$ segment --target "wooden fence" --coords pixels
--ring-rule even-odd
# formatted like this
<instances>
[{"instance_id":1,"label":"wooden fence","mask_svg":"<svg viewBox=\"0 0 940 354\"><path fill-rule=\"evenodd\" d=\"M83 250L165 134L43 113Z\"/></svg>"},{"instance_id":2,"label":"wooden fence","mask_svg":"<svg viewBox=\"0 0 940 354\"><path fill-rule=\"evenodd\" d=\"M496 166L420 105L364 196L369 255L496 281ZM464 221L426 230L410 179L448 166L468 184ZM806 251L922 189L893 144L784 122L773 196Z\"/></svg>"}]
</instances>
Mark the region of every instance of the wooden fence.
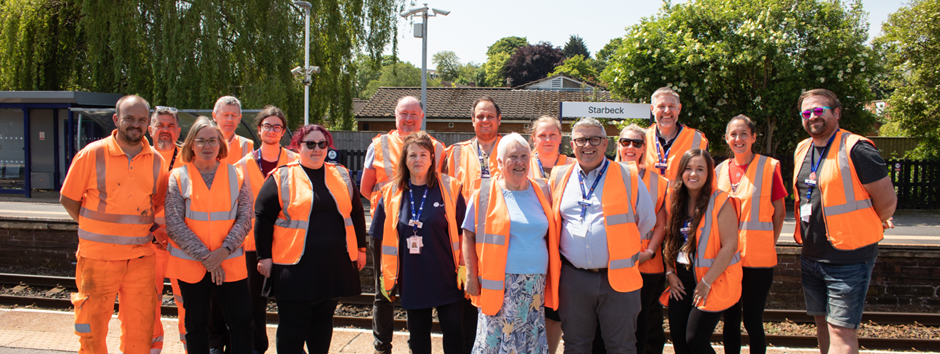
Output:
<instances>
[{"instance_id":1,"label":"wooden fence","mask_svg":"<svg viewBox=\"0 0 940 354\"><path fill-rule=\"evenodd\" d=\"M897 160L893 159L887 161L889 169L889 176L897 192L898 200L897 209L922 209L935 210L940 209L940 176L940 160Z\"/></svg>"}]
</instances>

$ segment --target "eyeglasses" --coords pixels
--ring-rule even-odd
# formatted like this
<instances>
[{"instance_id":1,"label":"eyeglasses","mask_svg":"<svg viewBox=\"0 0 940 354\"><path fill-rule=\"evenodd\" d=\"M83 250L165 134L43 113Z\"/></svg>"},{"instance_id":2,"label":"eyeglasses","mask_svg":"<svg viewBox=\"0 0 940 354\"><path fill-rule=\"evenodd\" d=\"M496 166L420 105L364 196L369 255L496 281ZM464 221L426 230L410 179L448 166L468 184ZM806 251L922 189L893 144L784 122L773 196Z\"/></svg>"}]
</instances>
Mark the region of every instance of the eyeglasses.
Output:
<instances>
[{"instance_id":1,"label":"eyeglasses","mask_svg":"<svg viewBox=\"0 0 940 354\"><path fill-rule=\"evenodd\" d=\"M220 144L220 140L215 138L210 138L212 139L195 139L193 142L195 146L199 147L203 147L208 144L209 146L214 147L219 145Z\"/></svg>"},{"instance_id":2,"label":"eyeglasses","mask_svg":"<svg viewBox=\"0 0 940 354\"><path fill-rule=\"evenodd\" d=\"M306 148L310 150L314 150L314 147L319 147L319 149L325 149L329 146L329 142L325 140L323 141L301 141L301 143L305 144Z\"/></svg>"},{"instance_id":3,"label":"eyeglasses","mask_svg":"<svg viewBox=\"0 0 940 354\"><path fill-rule=\"evenodd\" d=\"M630 147L631 145L636 148L641 148L644 144L644 140L640 139L636 139L620 138L619 140L619 144L623 147Z\"/></svg>"},{"instance_id":4,"label":"eyeglasses","mask_svg":"<svg viewBox=\"0 0 940 354\"><path fill-rule=\"evenodd\" d=\"M814 115L818 116L822 115L825 111L826 109L830 109L831 110L833 108L826 106L822 107L817 107L810 110L808 110L800 112L800 116L801 115L803 119L809 119Z\"/></svg>"},{"instance_id":5,"label":"eyeglasses","mask_svg":"<svg viewBox=\"0 0 940 354\"><path fill-rule=\"evenodd\" d=\"M261 131L265 132L272 131L276 133L279 133L283 131L283 126L279 125L264 124L260 126L261 130Z\"/></svg>"},{"instance_id":6,"label":"eyeglasses","mask_svg":"<svg viewBox=\"0 0 940 354\"><path fill-rule=\"evenodd\" d=\"M585 146L588 142L589 142L591 146L597 146L601 144L602 140L605 140L605 138L596 136L595 137L585 138L579 138L573 139L574 142L576 146L581 147Z\"/></svg>"},{"instance_id":7,"label":"eyeglasses","mask_svg":"<svg viewBox=\"0 0 940 354\"><path fill-rule=\"evenodd\" d=\"M166 113L174 114L174 115L178 113L178 109L174 107L164 106L155 106L155 113L159 114Z\"/></svg>"}]
</instances>

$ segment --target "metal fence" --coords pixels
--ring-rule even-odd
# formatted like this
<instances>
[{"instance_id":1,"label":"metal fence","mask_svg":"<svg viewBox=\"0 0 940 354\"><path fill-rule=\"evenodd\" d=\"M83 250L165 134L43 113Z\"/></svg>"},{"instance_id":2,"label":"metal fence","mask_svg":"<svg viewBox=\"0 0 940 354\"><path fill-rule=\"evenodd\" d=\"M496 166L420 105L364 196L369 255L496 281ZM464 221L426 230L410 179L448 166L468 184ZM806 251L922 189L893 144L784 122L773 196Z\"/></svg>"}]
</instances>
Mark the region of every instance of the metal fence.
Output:
<instances>
[{"instance_id":1,"label":"metal fence","mask_svg":"<svg viewBox=\"0 0 940 354\"><path fill-rule=\"evenodd\" d=\"M922 209L935 210L940 209L940 177L940 160L917 160L894 159L886 161L890 169L889 176L897 192L898 200L897 209Z\"/></svg>"}]
</instances>

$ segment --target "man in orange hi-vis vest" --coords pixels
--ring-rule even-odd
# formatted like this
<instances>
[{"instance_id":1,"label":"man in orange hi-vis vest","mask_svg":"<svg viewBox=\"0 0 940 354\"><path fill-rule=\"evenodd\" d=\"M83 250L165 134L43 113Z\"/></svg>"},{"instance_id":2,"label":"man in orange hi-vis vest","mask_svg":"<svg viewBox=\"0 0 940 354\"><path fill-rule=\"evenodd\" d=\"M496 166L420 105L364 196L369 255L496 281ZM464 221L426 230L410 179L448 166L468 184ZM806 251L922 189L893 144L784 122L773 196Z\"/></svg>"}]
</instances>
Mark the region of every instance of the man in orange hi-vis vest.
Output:
<instances>
[{"instance_id":1,"label":"man in orange hi-vis vest","mask_svg":"<svg viewBox=\"0 0 940 354\"><path fill-rule=\"evenodd\" d=\"M253 150L254 143L252 139L247 138L234 134L242 119L241 104L239 100L232 96L223 96L217 100L213 109L212 117L222 131L228 146L229 153L224 163L235 165L240 159Z\"/></svg>"},{"instance_id":2,"label":"man in orange hi-vis vest","mask_svg":"<svg viewBox=\"0 0 940 354\"><path fill-rule=\"evenodd\" d=\"M74 158L60 192L60 202L72 218L78 222L79 244L77 254L76 277L77 293L73 293L71 299L75 309L74 332L80 337L81 353L108 353L106 339L116 295L120 294L121 337L120 352L129 354L150 353L155 313L153 307L158 295L154 287L155 259L151 244L155 213L163 209L167 177L166 162L144 139L145 130L150 122L148 102L139 96L132 95L119 98L112 118L116 128L110 136L87 145Z\"/></svg>"},{"instance_id":3,"label":"man in orange hi-vis vest","mask_svg":"<svg viewBox=\"0 0 940 354\"><path fill-rule=\"evenodd\" d=\"M683 154L687 151L696 148L707 150L708 142L703 133L685 125L678 123L678 119L682 108L678 93L669 87L663 87L656 90L651 97L651 110L656 123L647 130L646 142L650 145L646 150L646 155L644 159L647 171L653 171L671 181L675 179L678 173L677 168Z\"/></svg>"},{"instance_id":4,"label":"man in orange hi-vis vest","mask_svg":"<svg viewBox=\"0 0 940 354\"><path fill-rule=\"evenodd\" d=\"M635 353L637 317L641 309L641 294L642 280L639 270L639 256L641 249L641 237L652 230L656 222L655 209L648 191L634 166L609 160L604 155L608 142L603 124L592 118L583 118L572 127L571 144L577 163L554 168L549 182L552 193L552 217L560 231L559 251L562 263L559 284L559 308L566 353L591 353L596 327L600 326L606 348L609 353Z\"/></svg>"},{"instance_id":5,"label":"man in orange hi-vis vest","mask_svg":"<svg viewBox=\"0 0 940 354\"><path fill-rule=\"evenodd\" d=\"M367 149L360 186L360 193L370 199L370 215L374 215L378 204L382 197L381 190L395 175L399 157L406 137L412 133L420 131L425 114L421 106L420 100L413 96L404 96L397 102L395 110L396 129L386 133L377 135ZM373 323L374 345L376 353L391 353L393 330L393 306L380 292L376 290L373 308ZM441 172L441 162L444 156L444 145L431 137L434 147L433 156L435 163L436 172ZM371 243L374 274L381 274L381 243ZM376 277L376 289L380 288L379 282L380 278Z\"/></svg>"},{"instance_id":6,"label":"man in orange hi-vis vest","mask_svg":"<svg viewBox=\"0 0 940 354\"><path fill-rule=\"evenodd\" d=\"M797 105L804 129L812 136L799 144L795 153L794 190L796 227L794 237L801 245L801 276L807 313L815 318L819 346L822 353L858 353L857 333L873 268L878 252L878 242L883 239L884 229L894 227L890 220L896 208L897 196L887 173L887 167L871 140L839 128L839 122L843 115L843 110L836 94L826 89L813 89L800 95Z\"/></svg>"}]
</instances>

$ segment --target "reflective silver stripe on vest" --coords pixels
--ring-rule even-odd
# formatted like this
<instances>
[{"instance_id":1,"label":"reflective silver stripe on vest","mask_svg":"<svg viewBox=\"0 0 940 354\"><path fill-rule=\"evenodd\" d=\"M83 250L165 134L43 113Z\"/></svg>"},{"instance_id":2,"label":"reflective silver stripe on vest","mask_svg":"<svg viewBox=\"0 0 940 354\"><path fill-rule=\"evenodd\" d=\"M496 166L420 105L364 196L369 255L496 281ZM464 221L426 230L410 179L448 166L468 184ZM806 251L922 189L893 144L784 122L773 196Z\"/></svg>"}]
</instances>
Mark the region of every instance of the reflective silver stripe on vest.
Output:
<instances>
[{"instance_id":1,"label":"reflective silver stripe on vest","mask_svg":"<svg viewBox=\"0 0 940 354\"><path fill-rule=\"evenodd\" d=\"M157 337L152 340L152 344L158 342L163 342L163 337L162 335Z\"/></svg>"},{"instance_id":2,"label":"reflective silver stripe on vest","mask_svg":"<svg viewBox=\"0 0 940 354\"><path fill-rule=\"evenodd\" d=\"M188 350L186 348L186 338L185 333L180 333L180 340L183 344L184 342L184 350Z\"/></svg>"},{"instance_id":3,"label":"reflective silver stripe on vest","mask_svg":"<svg viewBox=\"0 0 940 354\"><path fill-rule=\"evenodd\" d=\"M383 181L385 182L376 183L373 188L372 192L377 192L381 190L384 186L388 184L391 181Z\"/></svg>"},{"instance_id":4,"label":"reflective silver stripe on vest","mask_svg":"<svg viewBox=\"0 0 940 354\"><path fill-rule=\"evenodd\" d=\"M486 212L488 208L491 178L482 178L477 208L476 227L475 229L476 233L476 242L480 243L486 240L485 237L480 237L486 235Z\"/></svg>"},{"instance_id":5,"label":"reflective silver stripe on vest","mask_svg":"<svg viewBox=\"0 0 940 354\"><path fill-rule=\"evenodd\" d=\"M461 154L462 144L455 144L452 148L452 152L451 161L449 161L451 165L450 169L449 174L456 177L458 174L459 159L461 158Z\"/></svg>"},{"instance_id":6,"label":"reflective silver stripe on vest","mask_svg":"<svg viewBox=\"0 0 940 354\"><path fill-rule=\"evenodd\" d=\"M76 323L74 324L75 332L78 333L91 333L90 323Z\"/></svg>"},{"instance_id":7,"label":"reflective silver stripe on vest","mask_svg":"<svg viewBox=\"0 0 940 354\"><path fill-rule=\"evenodd\" d=\"M478 232L475 236L476 236L476 243L481 243L497 245L505 245L505 237L502 235L483 233Z\"/></svg>"},{"instance_id":8,"label":"reflective silver stripe on vest","mask_svg":"<svg viewBox=\"0 0 940 354\"><path fill-rule=\"evenodd\" d=\"M657 174L650 172L650 182L648 186L650 195L653 203L652 204L654 209L658 203L658 199L659 197L658 192L658 188L659 178ZM648 173L644 169L644 174ZM642 175L641 178L642 180Z\"/></svg>"},{"instance_id":9,"label":"reflective silver stripe on vest","mask_svg":"<svg viewBox=\"0 0 940 354\"><path fill-rule=\"evenodd\" d=\"M216 221L235 220L237 217L237 200L239 191L237 180L237 172L234 166L228 164L228 182L230 190L230 195L231 201L230 210L213 212L193 211L191 208L192 185L188 174L188 170L185 165L180 174L180 178L183 190L181 192L185 199L184 218L197 221Z\"/></svg>"},{"instance_id":10,"label":"reflective silver stripe on vest","mask_svg":"<svg viewBox=\"0 0 940 354\"><path fill-rule=\"evenodd\" d=\"M275 225L287 228L295 228L293 229L301 228L298 221L292 221L289 212L290 201L289 178L290 168L287 166L282 166L279 175L279 185L281 201L281 209L286 219L281 219L280 217L275 221ZM304 222L302 227L306 228L306 222ZM312 201L311 203L311 209L312 207Z\"/></svg>"},{"instance_id":11,"label":"reflective silver stripe on vest","mask_svg":"<svg viewBox=\"0 0 940 354\"><path fill-rule=\"evenodd\" d=\"M455 251L460 249L460 242L458 241L454 242L452 242L452 251Z\"/></svg>"},{"instance_id":12,"label":"reflective silver stripe on vest","mask_svg":"<svg viewBox=\"0 0 940 354\"><path fill-rule=\"evenodd\" d=\"M106 212L107 202L107 185L106 174L107 176L105 157L107 145L102 143L96 148L95 153L96 182L97 186L99 202L98 204L97 211L102 212Z\"/></svg>"},{"instance_id":13,"label":"reflective silver stripe on vest","mask_svg":"<svg viewBox=\"0 0 940 354\"><path fill-rule=\"evenodd\" d=\"M248 164L246 160L242 160L238 163L236 163L236 166L241 167L243 171L243 176L246 186L249 191L253 191L251 181L251 175L249 170L247 166ZM264 178L262 174L262 182ZM261 172L260 169L259 167L259 172ZM263 186L263 181L262 184Z\"/></svg>"},{"instance_id":14,"label":"reflective silver stripe on vest","mask_svg":"<svg viewBox=\"0 0 940 354\"><path fill-rule=\"evenodd\" d=\"M690 149L700 148L699 147L702 139L701 132L697 131L693 131L693 137L692 144Z\"/></svg>"},{"instance_id":15,"label":"reflective silver stripe on vest","mask_svg":"<svg viewBox=\"0 0 940 354\"><path fill-rule=\"evenodd\" d=\"M760 195L764 178L764 168L767 161L767 157L762 155L761 154L757 162L754 180L750 198L750 209L751 221L739 221L739 230L768 231L773 231L773 222L760 222L760 206L761 202Z\"/></svg>"},{"instance_id":16,"label":"reflective silver stripe on vest","mask_svg":"<svg viewBox=\"0 0 940 354\"><path fill-rule=\"evenodd\" d=\"M480 284L483 289L492 290L504 290L504 281L490 280L484 279L481 277L479 277Z\"/></svg>"},{"instance_id":17,"label":"reflective silver stripe on vest","mask_svg":"<svg viewBox=\"0 0 940 354\"><path fill-rule=\"evenodd\" d=\"M398 256L398 251L399 251L398 247L382 245L382 255Z\"/></svg>"},{"instance_id":18,"label":"reflective silver stripe on vest","mask_svg":"<svg viewBox=\"0 0 940 354\"><path fill-rule=\"evenodd\" d=\"M179 294L174 294L174 300L179 304L184 304L182 296L178 295Z\"/></svg>"},{"instance_id":19,"label":"reflective silver stripe on vest","mask_svg":"<svg viewBox=\"0 0 940 354\"><path fill-rule=\"evenodd\" d=\"M451 189L451 182L452 178L451 177L447 175L441 174L440 177L442 186L443 186L445 192L446 192L447 196L453 196L453 192Z\"/></svg>"},{"instance_id":20,"label":"reflective silver stripe on vest","mask_svg":"<svg viewBox=\"0 0 940 354\"><path fill-rule=\"evenodd\" d=\"M872 208L873 207L872 203L870 199L864 199L866 200L854 201L850 201L845 204L827 207L824 208L825 214L827 216L833 216L853 212L862 209Z\"/></svg>"},{"instance_id":21,"label":"reflective silver stripe on vest","mask_svg":"<svg viewBox=\"0 0 940 354\"><path fill-rule=\"evenodd\" d=\"M163 160L156 157L157 151L152 151L153 157L152 155L153 177L153 184L152 191L153 195L157 195L157 186L160 173L162 169L162 162Z\"/></svg>"},{"instance_id":22,"label":"reflective silver stripe on vest","mask_svg":"<svg viewBox=\"0 0 940 354\"><path fill-rule=\"evenodd\" d=\"M355 201L355 193L357 193L353 188L350 175L348 170L337 165L336 167L340 173L339 173L345 184L349 193L351 203ZM344 217L344 225L348 227L354 225L351 217ZM337 201L337 209L340 207Z\"/></svg>"},{"instance_id":23,"label":"reflective silver stripe on vest","mask_svg":"<svg viewBox=\"0 0 940 354\"><path fill-rule=\"evenodd\" d=\"M726 160L715 167L715 176L717 179L720 175L721 176L722 171L724 168L725 164L729 163L730 159Z\"/></svg>"},{"instance_id":24,"label":"reflective silver stripe on vest","mask_svg":"<svg viewBox=\"0 0 940 354\"><path fill-rule=\"evenodd\" d=\"M559 170L555 177L557 177L553 182L551 188L553 192L558 192L560 196L563 195L563 191L559 191L558 188L559 183L563 183L562 180L567 180L568 174L570 169L572 168L573 164L566 164L568 165L558 166Z\"/></svg>"},{"instance_id":25,"label":"reflective silver stripe on vest","mask_svg":"<svg viewBox=\"0 0 940 354\"><path fill-rule=\"evenodd\" d=\"M390 160L390 156L389 135L388 133L380 135L380 143L383 155L382 161L384 171L389 180L393 178L392 174L393 174L394 169Z\"/></svg>"},{"instance_id":26,"label":"reflective silver stripe on vest","mask_svg":"<svg viewBox=\"0 0 940 354\"><path fill-rule=\"evenodd\" d=\"M240 156L243 156L247 155L250 150L249 149L248 143L249 139L240 136L236 136L238 139L240 143L241 149L242 151Z\"/></svg>"},{"instance_id":27,"label":"reflective silver stripe on vest","mask_svg":"<svg viewBox=\"0 0 940 354\"><path fill-rule=\"evenodd\" d=\"M627 223L636 223L636 216L634 212L634 205L631 204L633 200L632 195L632 187L630 170L624 163L616 162L611 163L617 165L621 171L622 184L623 183L627 194L627 198L626 202L628 207L628 212L625 214L618 214L610 215L605 217L606 223L609 226L617 225Z\"/></svg>"},{"instance_id":28,"label":"reflective silver stripe on vest","mask_svg":"<svg viewBox=\"0 0 940 354\"><path fill-rule=\"evenodd\" d=\"M639 251L628 258L624 259L610 260L608 268L612 270L617 269L621 269L634 267L637 264L639 256Z\"/></svg>"},{"instance_id":29,"label":"reflective silver stripe on vest","mask_svg":"<svg viewBox=\"0 0 940 354\"><path fill-rule=\"evenodd\" d=\"M167 250L169 251L169 255L180 259L194 261L198 261L193 258L181 249L175 247L171 244L168 244ZM236 258L242 256L244 253L243 249L240 247L232 252L225 260Z\"/></svg>"},{"instance_id":30,"label":"reflective silver stripe on vest","mask_svg":"<svg viewBox=\"0 0 940 354\"><path fill-rule=\"evenodd\" d=\"M104 243L120 245L141 245L149 243L153 239L151 235L138 237L128 236L105 235L84 230L79 228L77 233L79 238L90 241Z\"/></svg>"},{"instance_id":31,"label":"reflective silver stripe on vest","mask_svg":"<svg viewBox=\"0 0 940 354\"><path fill-rule=\"evenodd\" d=\"M846 142L851 133L845 131L840 138L838 154L838 167L840 171L846 203L840 205L824 206L824 216L833 216L853 212L857 210L871 208L873 207L870 199L856 200L855 195L854 187L852 183L852 170L849 164L849 157L846 146Z\"/></svg>"},{"instance_id":32,"label":"reflective silver stripe on vest","mask_svg":"<svg viewBox=\"0 0 940 354\"><path fill-rule=\"evenodd\" d=\"M532 179L533 182L537 188L541 190L542 194L547 198L548 204L552 204L552 194L545 179Z\"/></svg>"},{"instance_id":33,"label":"reflective silver stripe on vest","mask_svg":"<svg viewBox=\"0 0 940 354\"><path fill-rule=\"evenodd\" d=\"M695 259L696 267L704 267L709 268L714 264L714 259L706 258L704 256L710 236L712 226L712 219L715 201L715 199L721 192L716 190L712 193L706 211L706 213L703 217L703 223L701 235L698 241L696 255ZM740 252L736 252L732 257L732 259L729 265L733 265L740 262Z\"/></svg>"},{"instance_id":34,"label":"reflective silver stripe on vest","mask_svg":"<svg viewBox=\"0 0 940 354\"><path fill-rule=\"evenodd\" d=\"M114 214L95 211L82 207L80 209L80 216L97 221L120 224L143 225L149 225L153 224L155 220L153 216L129 215Z\"/></svg>"}]
</instances>

